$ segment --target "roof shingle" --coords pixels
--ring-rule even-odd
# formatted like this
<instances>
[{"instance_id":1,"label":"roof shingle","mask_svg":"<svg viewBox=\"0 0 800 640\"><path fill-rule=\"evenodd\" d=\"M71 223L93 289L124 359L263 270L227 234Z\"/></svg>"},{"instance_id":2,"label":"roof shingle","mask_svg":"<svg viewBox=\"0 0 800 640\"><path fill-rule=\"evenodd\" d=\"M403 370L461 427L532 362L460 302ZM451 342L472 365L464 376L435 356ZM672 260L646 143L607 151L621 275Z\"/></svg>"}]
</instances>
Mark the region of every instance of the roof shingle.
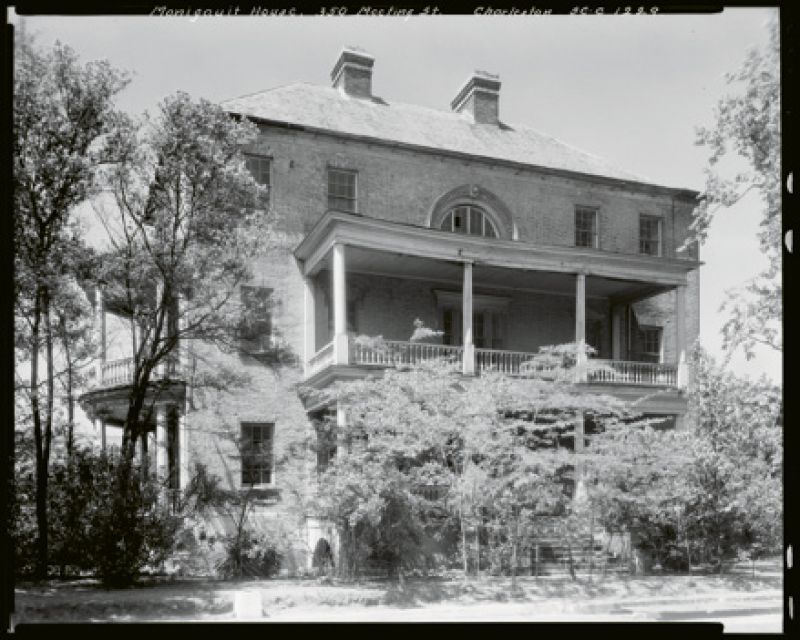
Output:
<instances>
[{"instance_id":1,"label":"roof shingle","mask_svg":"<svg viewBox=\"0 0 800 640\"><path fill-rule=\"evenodd\" d=\"M415 105L388 102L377 98L372 100L353 98L334 88L302 83L295 83L224 101L220 105L227 111L250 117L293 124L312 128L519 163L529 165L647 184L655 184L649 179L615 167L601 158L580 150L529 127L502 124L498 126L474 123L469 115L443 111Z\"/></svg>"}]
</instances>

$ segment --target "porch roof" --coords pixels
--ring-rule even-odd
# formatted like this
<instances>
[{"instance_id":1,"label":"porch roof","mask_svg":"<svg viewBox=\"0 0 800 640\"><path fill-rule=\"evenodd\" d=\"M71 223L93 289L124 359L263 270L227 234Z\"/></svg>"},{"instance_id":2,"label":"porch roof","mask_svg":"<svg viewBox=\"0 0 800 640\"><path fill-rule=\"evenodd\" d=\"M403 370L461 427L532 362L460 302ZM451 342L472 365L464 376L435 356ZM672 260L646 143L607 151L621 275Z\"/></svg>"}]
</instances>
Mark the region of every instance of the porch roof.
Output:
<instances>
[{"instance_id":1,"label":"porch roof","mask_svg":"<svg viewBox=\"0 0 800 640\"><path fill-rule=\"evenodd\" d=\"M363 257L366 252L381 254L382 264L401 259L405 256L455 263L469 262L482 267L563 274L581 273L601 278L640 282L663 288L669 288L687 283L687 274L701 265L701 261L608 252L595 249L524 243L519 241L463 235L416 225L390 221L337 211L327 211L293 252L305 276L311 276L324 268L333 245L339 243L355 248Z\"/></svg>"}]
</instances>

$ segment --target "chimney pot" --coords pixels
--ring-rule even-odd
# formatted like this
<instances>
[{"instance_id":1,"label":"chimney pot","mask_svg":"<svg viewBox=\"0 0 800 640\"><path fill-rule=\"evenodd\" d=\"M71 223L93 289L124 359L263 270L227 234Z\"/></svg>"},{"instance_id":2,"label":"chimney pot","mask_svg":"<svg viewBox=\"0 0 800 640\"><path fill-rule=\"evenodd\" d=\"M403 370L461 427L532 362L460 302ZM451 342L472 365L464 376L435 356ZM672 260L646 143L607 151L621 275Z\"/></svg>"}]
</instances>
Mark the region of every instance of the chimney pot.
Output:
<instances>
[{"instance_id":1,"label":"chimney pot","mask_svg":"<svg viewBox=\"0 0 800 640\"><path fill-rule=\"evenodd\" d=\"M475 123L484 124L499 124L499 92L501 84L498 75L476 70L471 78L467 80L451 103L451 108L457 113L468 113L472 116Z\"/></svg>"},{"instance_id":2,"label":"chimney pot","mask_svg":"<svg viewBox=\"0 0 800 640\"><path fill-rule=\"evenodd\" d=\"M338 60L331 73L332 86L343 91L348 95L359 98L372 98L372 68L374 64L374 58L365 51L356 47L344 47L341 52Z\"/></svg>"}]
</instances>

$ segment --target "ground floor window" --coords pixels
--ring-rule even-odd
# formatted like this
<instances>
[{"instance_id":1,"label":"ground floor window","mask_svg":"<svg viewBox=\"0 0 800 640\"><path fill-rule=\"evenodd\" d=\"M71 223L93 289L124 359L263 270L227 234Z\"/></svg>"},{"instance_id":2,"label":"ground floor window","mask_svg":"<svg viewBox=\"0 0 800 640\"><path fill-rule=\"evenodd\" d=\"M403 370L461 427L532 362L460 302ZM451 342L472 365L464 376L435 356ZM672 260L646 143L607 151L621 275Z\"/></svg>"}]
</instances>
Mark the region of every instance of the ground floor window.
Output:
<instances>
[{"instance_id":1,"label":"ground floor window","mask_svg":"<svg viewBox=\"0 0 800 640\"><path fill-rule=\"evenodd\" d=\"M272 483L272 471L274 424L270 423L242 422L240 443L241 455L241 482L243 486L263 485Z\"/></svg>"}]
</instances>

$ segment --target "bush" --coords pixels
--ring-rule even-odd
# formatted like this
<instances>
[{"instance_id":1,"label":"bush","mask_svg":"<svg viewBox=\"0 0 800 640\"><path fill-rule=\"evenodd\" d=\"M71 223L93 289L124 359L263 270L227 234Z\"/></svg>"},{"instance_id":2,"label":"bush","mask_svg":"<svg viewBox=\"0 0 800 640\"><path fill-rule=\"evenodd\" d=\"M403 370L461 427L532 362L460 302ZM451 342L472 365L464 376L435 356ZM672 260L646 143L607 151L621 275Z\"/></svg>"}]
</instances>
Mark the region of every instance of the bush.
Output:
<instances>
[{"instance_id":1,"label":"bush","mask_svg":"<svg viewBox=\"0 0 800 640\"><path fill-rule=\"evenodd\" d=\"M96 454L88 450L76 450L68 461L55 461L51 467L48 497L48 516L50 564L58 566L62 575L88 573L100 578L106 586L122 586L132 583L144 569L159 567L173 548L178 531L179 522L159 501L160 487L154 478L142 479L142 469L135 466L132 475L135 479L127 489L126 499L122 501L117 474L119 460L116 455ZM18 481L12 507L10 529L15 551L16 572L18 576L31 575L35 567L35 547L38 534L36 529L34 492L30 482Z\"/></svg>"},{"instance_id":2,"label":"bush","mask_svg":"<svg viewBox=\"0 0 800 640\"><path fill-rule=\"evenodd\" d=\"M225 540L226 557L217 565L217 572L219 576L228 579L251 578L269 578L277 575L283 559L283 555L272 541L262 534L255 534L245 529L238 535L228 536Z\"/></svg>"}]
</instances>

